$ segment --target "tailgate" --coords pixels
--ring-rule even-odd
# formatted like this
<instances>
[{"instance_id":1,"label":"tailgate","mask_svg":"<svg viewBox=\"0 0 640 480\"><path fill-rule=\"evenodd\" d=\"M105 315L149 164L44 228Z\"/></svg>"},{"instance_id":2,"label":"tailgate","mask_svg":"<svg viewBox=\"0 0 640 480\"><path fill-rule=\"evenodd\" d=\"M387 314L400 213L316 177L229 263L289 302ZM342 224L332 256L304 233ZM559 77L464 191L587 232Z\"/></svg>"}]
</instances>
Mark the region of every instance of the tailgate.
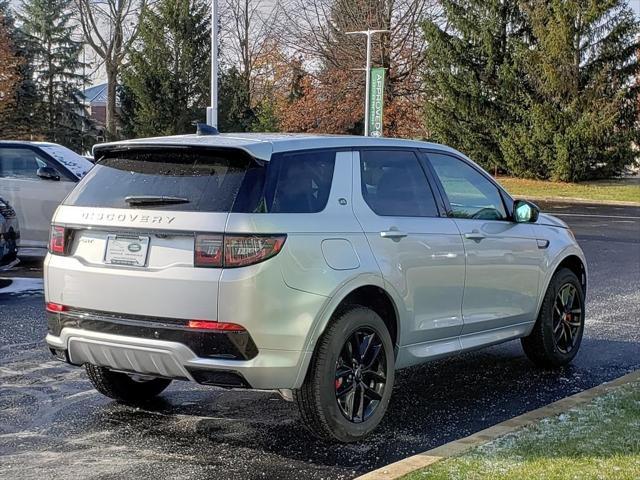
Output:
<instances>
[{"instance_id":1,"label":"tailgate","mask_svg":"<svg viewBox=\"0 0 640 480\"><path fill-rule=\"evenodd\" d=\"M129 210L60 206L53 223L67 227L69 234L68 255L49 255L45 269L47 301L83 309L124 314L169 318L215 320L217 315L218 286L222 268L194 268L194 232L223 232L228 213ZM132 252L127 251L130 244Z\"/></svg>"}]
</instances>

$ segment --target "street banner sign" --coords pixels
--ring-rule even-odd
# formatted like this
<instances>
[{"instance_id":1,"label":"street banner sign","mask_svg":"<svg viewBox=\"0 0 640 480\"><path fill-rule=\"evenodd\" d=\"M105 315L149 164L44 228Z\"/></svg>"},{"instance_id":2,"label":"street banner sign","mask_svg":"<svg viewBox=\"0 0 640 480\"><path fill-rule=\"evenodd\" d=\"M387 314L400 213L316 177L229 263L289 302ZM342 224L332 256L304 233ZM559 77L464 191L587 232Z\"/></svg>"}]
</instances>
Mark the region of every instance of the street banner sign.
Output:
<instances>
[{"instance_id":1,"label":"street banner sign","mask_svg":"<svg viewBox=\"0 0 640 480\"><path fill-rule=\"evenodd\" d=\"M383 136L383 118L384 96L384 92L385 68L371 68L370 79L371 85L369 103L369 114L370 136L379 137Z\"/></svg>"}]
</instances>

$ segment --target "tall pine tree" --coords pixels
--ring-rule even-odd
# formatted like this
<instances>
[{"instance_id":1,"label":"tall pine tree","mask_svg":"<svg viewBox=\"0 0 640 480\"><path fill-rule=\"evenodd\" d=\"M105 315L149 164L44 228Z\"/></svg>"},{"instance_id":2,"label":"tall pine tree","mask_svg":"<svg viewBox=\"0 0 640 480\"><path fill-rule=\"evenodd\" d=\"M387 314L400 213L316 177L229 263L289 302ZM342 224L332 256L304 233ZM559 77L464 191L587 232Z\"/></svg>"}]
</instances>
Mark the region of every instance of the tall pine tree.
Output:
<instances>
[{"instance_id":1,"label":"tall pine tree","mask_svg":"<svg viewBox=\"0 0 640 480\"><path fill-rule=\"evenodd\" d=\"M518 68L524 81L514 103L514 113L518 120L509 126L502 142L502 148L509 171L517 175L571 181L617 175L634 160L633 142L640 145L639 105L637 100L640 88L633 78L640 72L636 55L640 48L640 26L628 4L622 0L528 0L522 2L522 9L530 29L530 36L521 45L517 56Z\"/></svg>"},{"instance_id":2,"label":"tall pine tree","mask_svg":"<svg viewBox=\"0 0 640 480\"><path fill-rule=\"evenodd\" d=\"M20 59L15 53L13 42L4 15L0 11L0 119L8 109L15 107L16 88L19 82L19 71Z\"/></svg>"},{"instance_id":3,"label":"tall pine tree","mask_svg":"<svg viewBox=\"0 0 640 480\"><path fill-rule=\"evenodd\" d=\"M154 6L147 9L142 13L138 47L131 55L130 63L123 75L124 91L127 97L126 103L131 122L125 122L129 134L143 136L181 134L193 131L192 121L204 119L209 99L210 60L210 22L208 2L204 0L159 0Z\"/></svg>"},{"instance_id":4,"label":"tall pine tree","mask_svg":"<svg viewBox=\"0 0 640 480\"><path fill-rule=\"evenodd\" d=\"M500 150L503 127L513 121L510 105L515 80L514 61L515 40L524 34L523 24L517 0L441 0L446 19L426 22L424 28L427 44L424 81L426 95L425 122L428 131L433 139L459 149L488 169L502 168L504 163Z\"/></svg>"},{"instance_id":5,"label":"tall pine tree","mask_svg":"<svg viewBox=\"0 0 640 480\"><path fill-rule=\"evenodd\" d=\"M21 16L22 28L33 56L32 61L33 75L39 99L33 114L32 123L39 126L47 140L62 144L76 150L80 150L84 119L81 101L81 90L84 79L80 57L82 43L72 38L75 28L73 21L73 7L72 0L23 0Z\"/></svg>"},{"instance_id":6,"label":"tall pine tree","mask_svg":"<svg viewBox=\"0 0 640 480\"><path fill-rule=\"evenodd\" d=\"M222 71L219 80L219 124L221 131L234 132L250 131L256 119L255 111L249 106L249 95L248 86L242 73L241 74L235 66Z\"/></svg>"},{"instance_id":7,"label":"tall pine tree","mask_svg":"<svg viewBox=\"0 0 640 480\"><path fill-rule=\"evenodd\" d=\"M18 80L13 93L12 106L4 111L0 117L0 139L40 139L40 132L32 123L32 118L36 109L38 97L35 83L33 77L33 54L30 43L20 28L16 26L9 0L0 0L0 27L6 31L15 56L18 60L17 67Z\"/></svg>"}]
</instances>

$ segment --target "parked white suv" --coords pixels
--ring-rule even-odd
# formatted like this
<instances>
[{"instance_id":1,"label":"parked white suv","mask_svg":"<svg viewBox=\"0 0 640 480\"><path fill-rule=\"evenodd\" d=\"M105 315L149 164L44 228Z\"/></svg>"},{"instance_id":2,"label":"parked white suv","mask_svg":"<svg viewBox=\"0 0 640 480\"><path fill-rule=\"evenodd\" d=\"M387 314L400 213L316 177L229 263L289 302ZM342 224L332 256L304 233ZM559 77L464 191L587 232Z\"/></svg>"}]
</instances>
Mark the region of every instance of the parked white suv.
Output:
<instances>
[{"instance_id":1,"label":"parked white suv","mask_svg":"<svg viewBox=\"0 0 640 480\"><path fill-rule=\"evenodd\" d=\"M20 257L44 257L47 251L47 245L51 220L56 208L94 164L65 147L54 143L17 141L0 141L0 194L16 211L22 234L20 253Z\"/></svg>"},{"instance_id":2,"label":"parked white suv","mask_svg":"<svg viewBox=\"0 0 640 480\"><path fill-rule=\"evenodd\" d=\"M568 226L525 201L515 201L479 167L456 150L437 144L378 138L271 134L226 134L145 139L100 145L93 149L97 163L54 214L49 253L45 261L45 289L49 332L46 339L53 355L72 364L84 366L96 390L123 402L142 402L164 390L174 378L209 385L280 390L284 397L297 400L304 422L319 437L347 442L358 440L374 429L386 412L396 369L518 338L534 364L550 367L566 364L576 355L584 332L585 259Z\"/></svg>"}]
</instances>

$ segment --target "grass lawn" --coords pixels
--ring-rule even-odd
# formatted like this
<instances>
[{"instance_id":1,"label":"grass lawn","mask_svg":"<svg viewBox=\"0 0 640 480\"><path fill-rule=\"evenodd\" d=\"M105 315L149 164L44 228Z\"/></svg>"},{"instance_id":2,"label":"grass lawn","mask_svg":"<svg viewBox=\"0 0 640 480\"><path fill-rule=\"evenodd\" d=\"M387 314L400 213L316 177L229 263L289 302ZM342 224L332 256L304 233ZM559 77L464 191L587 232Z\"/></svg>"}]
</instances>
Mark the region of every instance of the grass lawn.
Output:
<instances>
[{"instance_id":1,"label":"grass lawn","mask_svg":"<svg viewBox=\"0 0 640 480\"><path fill-rule=\"evenodd\" d=\"M524 198L528 196L545 197L561 197L603 201L612 200L617 201L640 202L640 178L596 181L579 183L568 183L520 179L509 177L498 177L497 179L508 192L516 197Z\"/></svg>"},{"instance_id":2,"label":"grass lawn","mask_svg":"<svg viewBox=\"0 0 640 480\"><path fill-rule=\"evenodd\" d=\"M534 425L505 436L461 455L438 462L423 470L408 475L402 480L445 479L475 480L482 479L542 479L546 480L593 479L624 479L635 480L640 479L640 381L617 389L583 406L556 417L545 419Z\"/></svg>"}]
</instances>

